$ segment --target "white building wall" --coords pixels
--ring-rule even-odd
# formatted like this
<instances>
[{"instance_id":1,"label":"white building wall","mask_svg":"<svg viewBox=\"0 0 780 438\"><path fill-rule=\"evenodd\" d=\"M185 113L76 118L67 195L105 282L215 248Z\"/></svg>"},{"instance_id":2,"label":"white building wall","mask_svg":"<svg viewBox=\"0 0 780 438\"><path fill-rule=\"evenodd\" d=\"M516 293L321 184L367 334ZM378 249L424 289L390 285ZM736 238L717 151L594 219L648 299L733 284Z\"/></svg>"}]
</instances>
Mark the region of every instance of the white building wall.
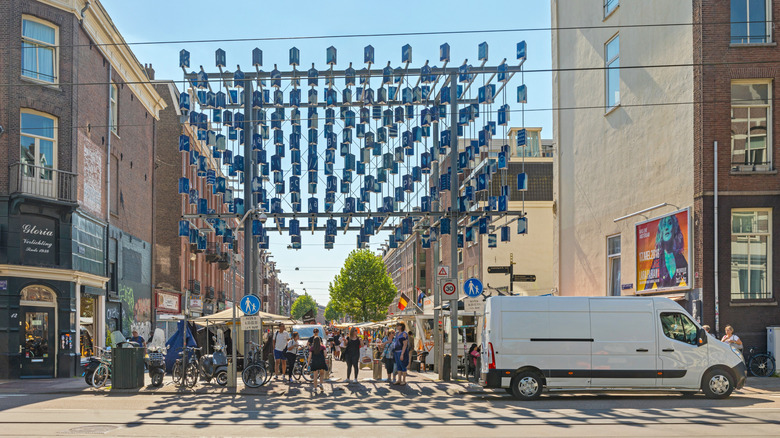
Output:
<instances>
[{"instance_id":1,"label":"white building wall","mask_svg":"<svg viewBox=\"0 0 780 438\"><path fill-rule=\"evenodd\" d=\"M618 8L608 19L603 17L603 0L551 0L553 28L578 28L573 30L553 31L553 105L559 109L553 116L556 163L556 209L554 240L554 268L555 286L561 295L605 295L607 291L606 237L621 233L622 259L621 283L636 286L635 274L634 223L689 206L693 204L693 104L693 67L633 68L626 67L692 63L692 26L628 27L620 28L620 83L621 105L607 114L605 110L605 43L615 35L622 25L690 22L692 18L692 2L673 0L634 1L621 0ZM665 207L616 223L614 219L664 202L675 205ZM622 294L633 294L632 288ZM659 105L674 102L680 105Z\"/></svg>"},{"instance_id":2,"label":"white building wall","mask_svg":"<svg viewBox=\"0 0 780 438\"><path fill-rule=\"evenodd\" d=\"M510 224L510 242L500 242L500 232L497 230L497 248L489 248L487 235L482 236L482 268L481 278L485 287L497 288L509 286L509 275L503 274L488 274L487 269L491 266L508 266L511 253L515 263L514 274L536 275L536 282L514 282L513 294L534 296L550 293L554 286L552 266L553 258L553 203L549 201L524 202L528 220L528 233L524 235L517 235L516 230L517 222ZM522 202L514 201L509 204L509 210L522 210Z\"/></svg>"}]
</instances>

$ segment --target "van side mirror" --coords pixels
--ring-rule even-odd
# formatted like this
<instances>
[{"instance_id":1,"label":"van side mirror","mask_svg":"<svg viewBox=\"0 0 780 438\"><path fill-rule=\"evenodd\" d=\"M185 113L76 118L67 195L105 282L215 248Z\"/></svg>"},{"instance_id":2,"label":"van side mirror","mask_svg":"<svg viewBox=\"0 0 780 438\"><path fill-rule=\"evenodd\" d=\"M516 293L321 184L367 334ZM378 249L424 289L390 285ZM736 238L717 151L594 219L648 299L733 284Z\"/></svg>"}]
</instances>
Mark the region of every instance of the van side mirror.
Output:
<instances>
[{"instance_id":1,"label":"van side mirror","mask_svg":"<svg viewBox=\"0 0 780 438\"><path fill-rule=\"evenodd\" d=\"M704 345L708 343L708 338L709 336L707 332L704 328L699 328L697 335L697 345L700 346Z\"/></svg>"}]
</instances>

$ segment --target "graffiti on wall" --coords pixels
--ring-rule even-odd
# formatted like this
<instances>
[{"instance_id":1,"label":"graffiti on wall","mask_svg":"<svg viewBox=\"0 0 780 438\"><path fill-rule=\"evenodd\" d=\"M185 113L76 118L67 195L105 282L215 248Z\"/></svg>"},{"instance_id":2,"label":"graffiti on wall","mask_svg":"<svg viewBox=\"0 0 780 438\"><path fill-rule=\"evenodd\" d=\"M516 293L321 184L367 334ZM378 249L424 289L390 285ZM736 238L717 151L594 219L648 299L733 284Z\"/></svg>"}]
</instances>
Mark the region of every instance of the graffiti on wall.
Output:
<instances>
[{"instance_id":1,"label":"graffiti on wall","mask_svg":"<svg viewBox=\"0 0 780 438\"><path fill-rule=\"evenodd\" d=\"M149 339L151 332L151 300L148 298L136 298L133 287L125 284L120 284L119 289L119 296L122 307L122 322L123 334L129 337L134 329L145 339Z\"/></svg>"}]
</instances>

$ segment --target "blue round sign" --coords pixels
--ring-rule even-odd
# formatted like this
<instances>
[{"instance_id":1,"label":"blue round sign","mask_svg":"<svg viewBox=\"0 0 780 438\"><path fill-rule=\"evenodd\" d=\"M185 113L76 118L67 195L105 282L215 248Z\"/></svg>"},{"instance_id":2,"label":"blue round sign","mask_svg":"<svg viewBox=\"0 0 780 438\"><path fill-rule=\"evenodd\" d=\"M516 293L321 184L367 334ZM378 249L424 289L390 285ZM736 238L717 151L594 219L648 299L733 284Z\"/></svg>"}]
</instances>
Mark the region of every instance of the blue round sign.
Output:
<instances>
[{"instance_id":1,"label":"blue round sign","mask_svg":"<svg viewBox=\"0 0 780 438\"><path fill-rule=\"evenodd\" d=\"M260 298L254 295L245 295L240 301L240 308L242 312L246 315L250 316L255 314L259 312L261 303Z\"/></svg>"},{"instance_id":2,"label":"blue round sign","mask_svg":"<svg viewBox=\"0 0 780 438\"><path fill-rule=\"evenodd\" d=\"M464 283L464 293L469 297L477 297L481 295L483 291L483 285L480 280L475 278L471 278Z\"/></svg>"}]
</instances>

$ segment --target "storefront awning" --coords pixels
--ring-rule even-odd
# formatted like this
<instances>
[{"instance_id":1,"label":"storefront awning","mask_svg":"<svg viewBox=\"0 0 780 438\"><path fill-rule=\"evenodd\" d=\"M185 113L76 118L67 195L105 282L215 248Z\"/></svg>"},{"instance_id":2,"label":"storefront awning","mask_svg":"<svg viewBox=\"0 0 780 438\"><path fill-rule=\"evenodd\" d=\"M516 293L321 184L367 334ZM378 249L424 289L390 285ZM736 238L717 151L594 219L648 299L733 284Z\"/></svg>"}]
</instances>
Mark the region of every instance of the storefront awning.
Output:
<instances>
[{"instance_id":1,"label":"storefront awning","mask_svg":"<svg viewBox=\"0 0 780 438\"><path fill-rule=\"evenodd\" d=\"M105 288L105 284L109 281L109 278L74 270L50 268L46 268L31 266L16 265L0 264L0 277L15 277L76 283L86 286L97 288Z\"/></svg>"}]
</instances>

